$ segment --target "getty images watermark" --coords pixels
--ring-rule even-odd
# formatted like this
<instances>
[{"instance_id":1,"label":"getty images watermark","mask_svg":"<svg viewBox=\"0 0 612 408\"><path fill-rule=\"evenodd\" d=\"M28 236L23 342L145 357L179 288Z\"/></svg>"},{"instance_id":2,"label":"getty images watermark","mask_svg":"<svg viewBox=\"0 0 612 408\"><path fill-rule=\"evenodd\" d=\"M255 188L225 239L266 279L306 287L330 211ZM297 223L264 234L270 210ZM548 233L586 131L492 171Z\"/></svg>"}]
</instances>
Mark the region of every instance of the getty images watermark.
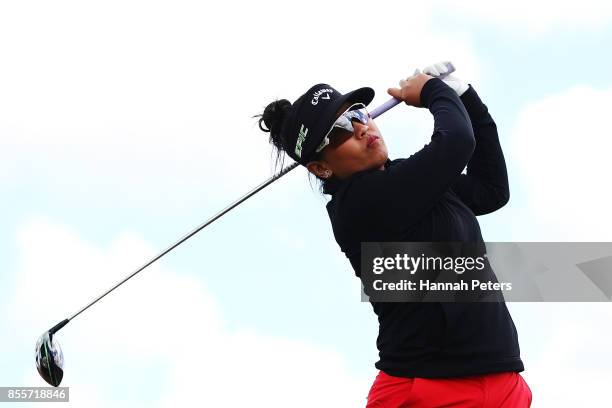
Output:
<instances>
[{"instance_id":1,"label":"getty images watermark","mask_svg":"<svg viewBox=\"0 0 612 408\"><path fill-rule=\"evenodd\" d=\"M493 242L484 243L448 242L366 242L361 245L361 260L362 300L386 302L488 302L511 301L610 301L612 297L612 243L529 242L525 243Z\"/></svg>"}]
</instances>

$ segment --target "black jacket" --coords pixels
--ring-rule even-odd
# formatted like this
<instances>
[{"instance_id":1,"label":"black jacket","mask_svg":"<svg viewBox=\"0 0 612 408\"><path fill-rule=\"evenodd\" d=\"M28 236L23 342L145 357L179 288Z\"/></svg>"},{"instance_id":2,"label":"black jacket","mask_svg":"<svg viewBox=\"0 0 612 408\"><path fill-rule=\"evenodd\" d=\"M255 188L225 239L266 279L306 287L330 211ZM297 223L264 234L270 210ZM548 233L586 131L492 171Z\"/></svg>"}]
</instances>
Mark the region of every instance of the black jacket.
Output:
<instances>
[{"instance_id":1,"label":"black jacket","mask_svg":"<svg viewBox=\"0 0 612 408\"><path fill-rule=\"evenodd\" d=\"M492 212L505 205L509 198L507 171L495 123L472 86L460 97L440 79L434 78L425 83L421 93L421 104L430 110L434 117L434 129L430 143L406 159L387 160L384 170L369 170L358 172L343 180L329 180L323 190L333 196L327 207L336 240L350 261L356 273L360 277L360 242L443 242L484 242L476 216ZM397 303L371 302L379 321L378 349L380 358L375 367L391 375L405 377L453 377L507 371L522 371L517 332L505 303ZM461 173L467 164L467 174Z\"/></svg>"}]
</instances>

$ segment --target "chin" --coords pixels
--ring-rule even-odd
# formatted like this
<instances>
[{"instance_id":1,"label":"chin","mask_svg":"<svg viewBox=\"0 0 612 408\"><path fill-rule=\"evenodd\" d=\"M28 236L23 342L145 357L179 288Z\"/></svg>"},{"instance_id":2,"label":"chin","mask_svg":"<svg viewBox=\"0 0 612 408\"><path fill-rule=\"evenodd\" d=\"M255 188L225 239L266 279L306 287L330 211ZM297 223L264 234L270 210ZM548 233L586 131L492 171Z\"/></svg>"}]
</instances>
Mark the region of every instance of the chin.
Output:
<instances>
[{"instance_id":1,"label":"chin","mask_svg":"<svg viewBox=\"0 0 612 408\"><path fill-rule=\"evenodd\" d=\"M385 148L385 151L381 153L379 161L381 166L382 165L388 160L388 153Z\"/></svg>"},{"instance_id":2,"label":"chin","mask_svg":"<svg viewBox=\"0 0 612 408\"><path fill-rule=\"evenodd\" d=\"M371 168L376 169L382 169L388 158L388 156L386 152L384 154L380 155L377 156L376 160L373 161L373 166L372 164Z\"/></svg>"}]
</instances>

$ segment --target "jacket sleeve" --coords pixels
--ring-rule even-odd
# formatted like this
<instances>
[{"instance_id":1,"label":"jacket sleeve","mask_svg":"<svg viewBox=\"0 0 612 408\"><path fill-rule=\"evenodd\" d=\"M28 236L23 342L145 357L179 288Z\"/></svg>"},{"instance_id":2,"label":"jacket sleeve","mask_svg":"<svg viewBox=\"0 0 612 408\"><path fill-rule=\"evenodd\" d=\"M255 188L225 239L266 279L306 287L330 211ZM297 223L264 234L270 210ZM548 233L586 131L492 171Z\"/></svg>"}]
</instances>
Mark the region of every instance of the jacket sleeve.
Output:
<instances>
[{"instance_id":1,"label":"jacket sleeve","mask_svg":"<svg viewBox=\"0 0 612 408\"><path fill-rule=\"evenodd\" d=\"M455 92L437 77L426 82L421 92L421 105L429 109L434 119L434 127L430 143L408 158L398 160L385 171L368 172L365 176L355 178L346 201L359 203L355 211L370 211L369 217L378 227L394 229L398 227L397 220L402 218L404 226L418 220L441 198L465 167L474 150L475 142L473 131L468 114L462 102Z\"/></svg>"},{"instance_id":2,"label":"jacket sleeve","mask_svg":"<svg viewBox=\"0 0 612 408\"><path fill-rule=\"evenodd\" d=\"M476 146L473 154L467 165L467 174L460 174L452 185L452 189L469 208L477 215L482 215L490 213L504 206L509 200L509 186L506 166L499 140L496 125L488 111L487 106L481 101L474 88L470 85L469 89L460 97L470 117L476 141Z\"/></svg>"}]
</instances>

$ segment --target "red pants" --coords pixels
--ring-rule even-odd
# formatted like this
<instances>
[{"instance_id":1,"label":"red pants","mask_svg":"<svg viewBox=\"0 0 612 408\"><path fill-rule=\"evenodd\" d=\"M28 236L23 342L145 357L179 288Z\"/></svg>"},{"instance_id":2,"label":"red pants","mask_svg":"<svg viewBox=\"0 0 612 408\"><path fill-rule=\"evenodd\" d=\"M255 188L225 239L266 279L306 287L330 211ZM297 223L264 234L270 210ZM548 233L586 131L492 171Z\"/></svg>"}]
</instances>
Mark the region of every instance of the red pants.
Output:
<instances>
[{"instance_id":1,"label":"red pants","mask_svg":"<svg viewBox=\"0 0 612 408\"><path fill-rule=\"evenodd\" d=\"M393 377L380 370L371 388L368 397L367 408L423 408L427 407L486 408L522 408L531 406L532 392L519 373L509 372L452 378L438 378L434 379Z\"/></svg>"}]
</instances>

